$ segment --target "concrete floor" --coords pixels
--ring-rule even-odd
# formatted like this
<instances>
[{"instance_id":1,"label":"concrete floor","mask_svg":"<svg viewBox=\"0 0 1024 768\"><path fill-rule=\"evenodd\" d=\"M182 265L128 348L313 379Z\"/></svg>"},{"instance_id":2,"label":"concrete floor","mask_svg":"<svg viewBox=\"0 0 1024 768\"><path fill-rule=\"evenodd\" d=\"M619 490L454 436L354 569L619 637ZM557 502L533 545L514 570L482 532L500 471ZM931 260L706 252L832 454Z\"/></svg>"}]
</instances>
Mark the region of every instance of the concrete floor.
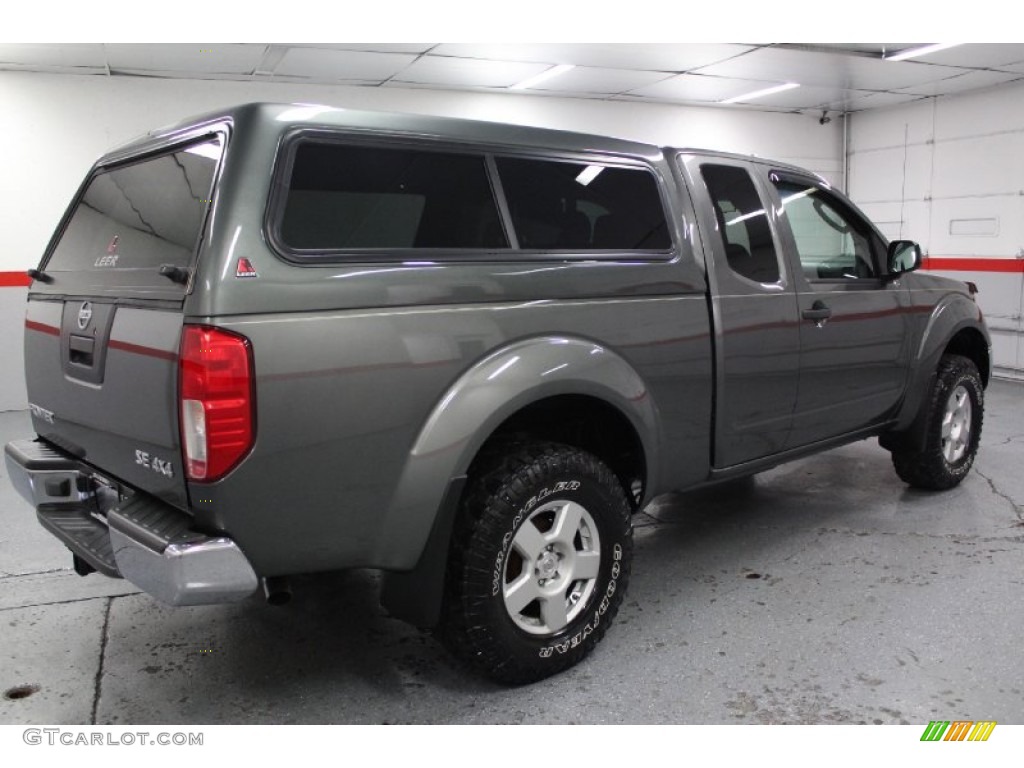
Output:
<instances>
[{"instance_id":1,"label":"concrete floor","mask_svg":"<svg viewBox=\"0 0 1024 768\"><path fill-rule=\"evenodd\" d=\"M38 526L28 506L0 480L0 722L21 724L360 723L905 723L965 719L1024 724L1024 614L1020 602L1024 579L1024 385L997 381L990 387L983 443L974 471L960 487L943 495L909 491L893 474L888 455L869 440L717 489L662 499L637 518L634 574L622 610L607 637L584 663L562 675L521 689L504 689L468 674L429 637L383 614L377 603L377 580L371 573L349 573L298 579L292 605L273 609L257 598L232 606L167 609L122 581L76 576L62 547ZM0 414L0 441L29 435L26 413ZM9 701L2 692L28 685L31 695Z\"/></svg>"}]
</instances>

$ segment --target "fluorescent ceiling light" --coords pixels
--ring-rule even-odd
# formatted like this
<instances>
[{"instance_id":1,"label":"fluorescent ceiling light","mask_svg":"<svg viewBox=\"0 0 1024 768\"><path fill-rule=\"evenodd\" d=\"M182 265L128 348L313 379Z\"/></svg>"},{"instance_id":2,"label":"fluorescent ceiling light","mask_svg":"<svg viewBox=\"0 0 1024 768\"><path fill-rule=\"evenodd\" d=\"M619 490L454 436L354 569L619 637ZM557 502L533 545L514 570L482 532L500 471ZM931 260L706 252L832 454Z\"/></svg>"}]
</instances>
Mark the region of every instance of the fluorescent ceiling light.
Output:
<instances>
[{"instance_id":1,"label":"fluorescent ceiling light","mask_svg":"<svg viewBox=\"0 0 1024 768\"><path fill-rule=\"evenodd\" d=\"M800 87L799 83L786 83L781 85L770 87L723 100L719 103L727 104L754 99L778 93Z\"/></svg>"},{"instance_id":2,"label":"fluorescent ceiling light","mask_svg":"<svg viewBox=\"0 0 1024 768\"><path fill-rule=\"evenodd\" d=\"M553 67L539 74L511 86L510 89L514 90L518 90L531 88L554 77L561 75L573 69L575 65L569 64L561 64Z\"/></svg>"},{"instance_id":3,"label":"fluorescent ceiling light","mask_svg":"<svg viewBox=\"0 0 1024 768\"><path fill-rule=\"evenodd\" d=\"M604 166L589 165L576 177L575 181L584 186L588 185L604 170Z\"/></svg>"},{"instance_id":4,"label":"fluorescent ceiling light","mask_svg":"<svg viewBox=\"0 0 1024 768\"><path fill-rule=\"evenodd\" d=\"M963 43L938 43L915 48L905 49L894 54L883 56L884 60L889 61L901 61L912 58L925 55L942 50L961 45Z\"/></svg>"}]
</instances>

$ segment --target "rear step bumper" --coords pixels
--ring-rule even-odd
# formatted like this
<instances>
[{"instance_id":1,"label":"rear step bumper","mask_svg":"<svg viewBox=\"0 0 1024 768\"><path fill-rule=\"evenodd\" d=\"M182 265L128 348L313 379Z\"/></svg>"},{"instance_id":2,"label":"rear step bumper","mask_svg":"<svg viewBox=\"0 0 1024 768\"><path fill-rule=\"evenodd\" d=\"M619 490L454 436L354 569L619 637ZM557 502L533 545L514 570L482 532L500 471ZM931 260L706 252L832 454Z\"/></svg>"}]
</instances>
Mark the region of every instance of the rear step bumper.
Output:
<instances>
[{"instance_id":1,"label":"rear step bumper","mask_svg":"<svg viewBox=\"0 0 1024 768\"><path fill-rule=\"evenodd\" d=\"M146 494L134 493L119 501L117 490L97 477L93 469L44 443L27 440L8 443L5 450L7 472L16 490L36 509L41 524L91 567L108 576L125 578L161 601L174 605L213 604L241 600L256 591L259 579L242 551L230 537L205 535L191 529L192 517Z\"/></svg>"}]
</instances>

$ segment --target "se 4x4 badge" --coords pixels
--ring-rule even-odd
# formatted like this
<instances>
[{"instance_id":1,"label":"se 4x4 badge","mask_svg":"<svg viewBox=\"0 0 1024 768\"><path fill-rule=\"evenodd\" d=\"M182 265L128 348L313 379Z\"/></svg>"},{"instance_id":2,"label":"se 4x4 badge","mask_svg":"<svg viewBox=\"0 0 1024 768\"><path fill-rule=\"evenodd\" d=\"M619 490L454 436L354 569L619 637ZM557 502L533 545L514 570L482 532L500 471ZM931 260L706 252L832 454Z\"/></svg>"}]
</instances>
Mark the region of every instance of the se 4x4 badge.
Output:
<instances>
[{"instance_id":1,"label":"se 4x4 badge","mask_svg":"<svg viewBox=\"0 0 1024 768\"><path fill-rule=\"evenodd\" d=\"M174 478L173 464L168 460L164 460L152 455L148 452L139 450L135 450L136 464L145 467L161 474L169 478Z\"/></svg>"}]
</instances>

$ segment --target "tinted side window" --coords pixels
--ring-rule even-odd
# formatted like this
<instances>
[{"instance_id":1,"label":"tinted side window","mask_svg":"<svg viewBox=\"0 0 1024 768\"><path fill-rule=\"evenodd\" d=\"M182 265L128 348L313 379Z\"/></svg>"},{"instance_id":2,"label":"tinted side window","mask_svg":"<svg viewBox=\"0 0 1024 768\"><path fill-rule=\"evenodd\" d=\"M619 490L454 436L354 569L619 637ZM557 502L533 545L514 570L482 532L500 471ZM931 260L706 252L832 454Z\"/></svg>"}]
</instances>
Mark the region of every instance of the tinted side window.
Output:
<instances>
[{"instance_id":1,"label":"tinted side window","mask_svg":"<svg viewBox=\"0 0 1024 768\"><path fill-rule=\"evenodd\" d=\"M722 238L729 267L740 276L759 283L775 283L781 278L778 260L765 210L750 175L745 169L733 166L715 165L701 165L701 172L713 205L719 232Z\"/></svg>"},{"instance_id":2,"label":"tinted side window","mask_svg":"<svg viewBox=\"0 0 1024 768\"><path fill-rule=\"evenodd\" d=\"M804 275L810 280L871 278L877 276L877 257L875 239L866 224L836 198L823 190L807 184L773 179L794 237Z\"/></svg>"},{"instance_id":3,"label":"tinted side window","mask_svg":"<svg viewBox=\"0 0 1024 768\"><path fill-rule=\"evenodd\" d=\"M296 149L279 232L284 244L291 249L320 251L346 249L403 248L508 248L508 242L502 227L482 156L392 148L341 145L335 143L304 141Z\"/></svg>"},{"instance_id":4,"label":"tinted side window","mask_svg":"<svg viewBox=\"0 0 1024 768\"><path fill-rule=\"evenodd\" d=\"M671 248L671 240L655 176L644 169L615 167L591 164L514 158L498 158L496 162L520 248L526 249L617 250L667 250Z\"/></svg>"}]
</instances>

